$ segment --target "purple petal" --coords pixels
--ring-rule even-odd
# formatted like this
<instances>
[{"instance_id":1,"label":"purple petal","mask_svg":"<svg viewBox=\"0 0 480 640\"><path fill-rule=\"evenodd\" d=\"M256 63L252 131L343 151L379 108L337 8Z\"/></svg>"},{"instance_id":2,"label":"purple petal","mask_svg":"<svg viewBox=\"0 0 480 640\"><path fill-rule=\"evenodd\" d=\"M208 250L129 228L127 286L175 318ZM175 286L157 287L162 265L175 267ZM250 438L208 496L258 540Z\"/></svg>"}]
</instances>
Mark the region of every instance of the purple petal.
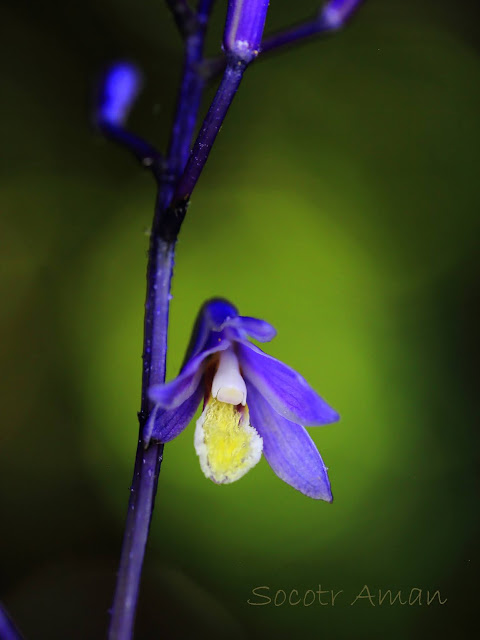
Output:
<instances>
[{"instance_id":1,"label":"purple petal","mask_svg":"<svg viewBox=\"0 0 480 640\"><path fill-rule=\"evenodd\" d=\"M339 420L339 415L312 389L301 375L283 363L268 355L251 343L243 341L235 343L243 374L258 390L275 410L288 420L302 424L311 425L323 425Z\"/></svg>"},{"instance_id":2,"label":"purple petal","mask_svg":"<svg viewBox=\"0 0 480 640\"><path fill-rule=\"evenodd\" d=\"M204 303L199 312L196 319L182 369L190 359L197 355L203 350L212 346L211 341L215 339L215 333L221 331L225 323L238 315L237 309L225 299L215 298Z\"/></svg>"},{"instance_id":3,"label":"purple petal","mask_svg":"<svg viewBox=\"0 0 480 640\"><path fill-rule=\"evenodd\" d=\"M247 383L248 403L252 425L263 439L263 453L269 465L278 477L304 494L312 498L332 502L333 498L326 467L314 443L304 427L288 420L279 415L266 401L262 396L251 384Z\"/></svg>"},{"instance_id":4,"label":"purple petal","mask_svg":"<svg viewBox=\"0 0 480 640\"><path fill-rule=\"evenodd\" d=\"M228 322L228 326L233 326L252 338L261 342L267 342L273 339L277 333L275 328L267 322L263 320L251 317L242 316L239 316Z\"/></svg>"},{"instance_id":5,"label":"purple petal","mask_svg":"<svg viewBox=\"0 0 480 640\"><path fill-rule=\"evenodd\" d=\"M219 351L227 349L230 345L230 341L221 339L216 345L209 349L203 351L193 358L189 360L180 373L175 379L167 383L151 386L148 392L150 400L164 409L175 409L185 402L196 390L200 383L206 364L205 360L211 355Z\"/></svg>"},{"instance_id":6,"label":"purple petal","mask_svg":"<svg viewBox=\"0 0 480 640\"><path fill-rule=\"evenodd\" d=\"M192 419L202 399L204 392L204 386L201 382L194 392L185 402L175 409L169 410L164 410L158 404L153 410L150 417L145 426L143 437L147 446L151 439L164 443L171 441L177 437L188 425Z\"/></svg>"}]
</instances>

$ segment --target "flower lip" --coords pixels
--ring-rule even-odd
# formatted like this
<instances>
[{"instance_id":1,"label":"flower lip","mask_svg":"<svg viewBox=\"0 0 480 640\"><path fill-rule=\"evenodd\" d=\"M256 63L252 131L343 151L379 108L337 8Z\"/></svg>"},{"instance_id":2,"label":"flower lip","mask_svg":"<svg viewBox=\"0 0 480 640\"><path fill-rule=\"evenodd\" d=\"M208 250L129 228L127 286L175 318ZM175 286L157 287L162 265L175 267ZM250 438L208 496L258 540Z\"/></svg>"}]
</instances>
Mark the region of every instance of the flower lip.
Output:
<instances>
[{"instance_id":1,"label":"flower lip","mask_svg":"<svg viewBox=\"0 0 480 640\"><path fill-rule=\"evenodd\" d=\"M201 468L206 477L218 484L224 484L234 482L240 478L259 462L263 446L263 441L256 429L250 425L248 408L220 402L216 399L210 398L197 422L194 439L194 444L200 463Z\"/></svg>"}]
</instances>

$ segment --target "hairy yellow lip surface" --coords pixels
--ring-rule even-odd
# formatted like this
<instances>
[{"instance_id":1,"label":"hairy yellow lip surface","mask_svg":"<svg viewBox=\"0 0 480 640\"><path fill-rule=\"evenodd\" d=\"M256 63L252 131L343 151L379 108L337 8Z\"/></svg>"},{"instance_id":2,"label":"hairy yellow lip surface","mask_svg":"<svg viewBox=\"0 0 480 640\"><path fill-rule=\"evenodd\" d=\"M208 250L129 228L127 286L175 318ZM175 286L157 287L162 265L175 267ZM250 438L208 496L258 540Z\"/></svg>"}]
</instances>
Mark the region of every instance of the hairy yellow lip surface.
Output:
<instances>
[{"instance_id":1,"label":"hairy yellow lip surface","mask_svg":"<svg viewBox=\"0 0 480 640\"><path fill-rule=\"evenodd\" d=\"M261 456L263 445L262 439L257 432L249 423L249 414L247 406L234 405L223 402L211 397L197 422L195 436L195 447L200 460L201 469L207 477L220 484L235 482L257 464Z\"/></svg>"}]
</instances>

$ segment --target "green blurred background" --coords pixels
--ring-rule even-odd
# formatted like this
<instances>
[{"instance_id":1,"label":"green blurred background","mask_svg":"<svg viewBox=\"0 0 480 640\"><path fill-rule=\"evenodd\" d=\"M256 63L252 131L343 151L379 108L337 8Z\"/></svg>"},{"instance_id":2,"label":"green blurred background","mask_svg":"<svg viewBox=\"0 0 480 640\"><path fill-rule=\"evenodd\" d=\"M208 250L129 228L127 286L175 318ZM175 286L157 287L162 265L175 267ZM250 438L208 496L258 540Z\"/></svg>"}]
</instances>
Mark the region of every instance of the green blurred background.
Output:
<instances>
[{"instance_id":1,"label":"green blurred background","mask_svg":"<svg viewBox=\"0 0 480 640\"><path fill-rule=\"evenodd\" d=\"M477 518L474 455L477 449L478 343L480 77L478 9L474 1L369 0L347 31L259 63L249 70L195 193L179 242L173 290L168 376L178 371L195 314L204 300L217 294L231 299L243 314L265 318L279 330L268 352L298 369L343 417L338 424L309 430L330 470L335 500L332 505L307 499L276 478L264 460L239 483L219 487L203 478L194 450L192 426L166 448L146 565L138 622L138 638L382 638L467 637L475 603ZM107 0L29 5L22 0L2 1L0 252L1 329L0 532L0 595L28 639L104 638L122 537L137 434L147 236L154 197L153 183L126 154L96 136L89 126L91 88L100 69L112 59L131 57L145 70L147 85L131 117L132 128L162 145L166 143L181 61L180 43L163 2ZM303 592L324 588L343 591L333 606L251 606L247 602L256 586ZM350 604L366 583L372 591L424 589L423 606ZM317 6L310 0L273 0L267 27L273 29L300 20ZM225 1L219 1L207 47L218 52ZM425 594L438 588L447 604L426 606Z\"/></svg>"}]
</instances>

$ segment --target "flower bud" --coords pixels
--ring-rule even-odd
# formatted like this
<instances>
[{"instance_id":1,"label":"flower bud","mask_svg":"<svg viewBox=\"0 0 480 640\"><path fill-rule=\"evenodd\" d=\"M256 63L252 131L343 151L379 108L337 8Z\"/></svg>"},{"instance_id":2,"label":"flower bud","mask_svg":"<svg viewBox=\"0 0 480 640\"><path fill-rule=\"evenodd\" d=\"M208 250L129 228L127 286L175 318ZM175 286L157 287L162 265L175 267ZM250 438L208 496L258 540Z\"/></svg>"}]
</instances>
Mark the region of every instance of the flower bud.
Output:
<instances>
[{"instance_id":1,"label":"flower bud","mask_svg":"<svg viewBox=\"0 0 480 640\"><path fill-rule=\"evenodd\" d=\"M362 0L331 0L319 11L319 18L326 27L333 30L341 28L355 10Z\"/></svg>"},{"instance_id":2,"label":"flower bud","mask_svg":"<svg viewBox=\"0 0 480 640\"><path fill-rule=\"evenodd\" d=\"M128 62L120 62L111 66L108 70L103 79L101 90L100 102L98 110L98 119L115 125L123 125L127 118L131 108L141 88L142 80L141 75L137 68L132 64Z\"/></svg>"},{"instance_id":3,"label":"flower bud","mask_svg":"<svg viewBox=\"0 0 480 640\"><path fill-rule=\"evenodd\" d=\"M248 63L252 61L259 53L268 7L270 0L229 0L228 5L226 24L224 35L224 48L227 54L235 59Z\"/></svg>"}]
</instances>

